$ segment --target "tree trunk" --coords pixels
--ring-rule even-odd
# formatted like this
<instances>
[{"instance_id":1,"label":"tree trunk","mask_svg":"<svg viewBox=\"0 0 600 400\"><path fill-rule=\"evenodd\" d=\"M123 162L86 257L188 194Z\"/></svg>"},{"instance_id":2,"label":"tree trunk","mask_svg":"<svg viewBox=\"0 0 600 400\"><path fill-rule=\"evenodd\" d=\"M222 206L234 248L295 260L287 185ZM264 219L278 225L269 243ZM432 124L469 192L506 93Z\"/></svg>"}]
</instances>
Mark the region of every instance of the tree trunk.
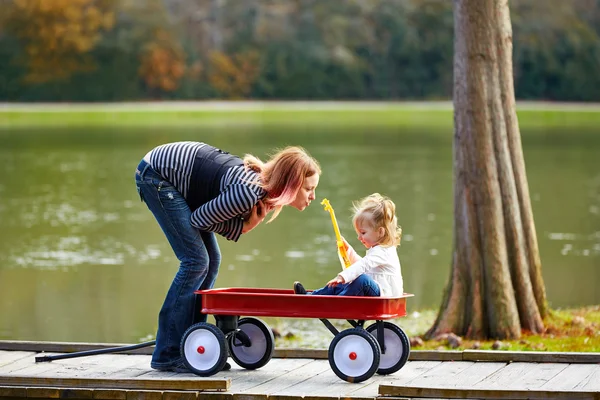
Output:
<instances>
[{"instance_id":1,"label":"tree trunk","mask_svg":"<svg viewBox=\"0 0 600 400\"><path fill-rule=\"evenodd\" d=\"M512 63L512 30L507 0L454 0L455 41L454 46L454 245L450 277L436 322L426 335L429 339L447 331L471 338L487 338L510 339L518 338L524 329L538 334L544 330L542 319L547 313L546 297L526 175L515 103Z\"/></svg>"}]
</instances>

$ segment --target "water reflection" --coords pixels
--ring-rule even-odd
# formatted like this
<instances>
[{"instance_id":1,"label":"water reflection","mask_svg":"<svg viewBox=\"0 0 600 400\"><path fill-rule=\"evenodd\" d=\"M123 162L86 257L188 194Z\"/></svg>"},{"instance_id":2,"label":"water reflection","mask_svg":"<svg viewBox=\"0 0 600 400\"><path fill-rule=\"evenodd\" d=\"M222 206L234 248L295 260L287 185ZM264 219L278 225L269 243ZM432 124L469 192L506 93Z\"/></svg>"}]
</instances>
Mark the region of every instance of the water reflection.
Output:
<instances>
[{"instance_id":1,"label":"water reflection","mask_svg":"<svg viewBox=\"0 0 600 400\"><path fill-rule=\"evenodd\" d=\"M14 132L0 131L0 168L3 177L0 186L0 222L0 339L124 342L136 341L155 332L157 312L176 269L176 260L156 222L137 197L132 174L140 158L153 146L174 140L203 140L239 155L251 153L264 158L269 150L291 144L303 145L322 163L323 173L316 199L330 198L343 234L357 250L363 251L354 234L351 221L351 202L375 191L388 195L396 202L404 239L399 250L406 290L416 293L409 306L413 310L438 306L449 271L453 221L451 132L368 131L363 128L352 131L277 130L240 127L235 129L160 131L81 130ZM554 132L523 134L524 149L548 299L553 307L600 303L600 294L596 289L600 279L600 170L596 159L600 145L600 135L577 131L567 133ZM302 280L307 288L320 287L340 269L329 214L316 202L302 213L288 208L271 224L261 226L235 244L220 240L223 258L217 286L291 287L293 280Z\"/></svg>"}]
</instances>

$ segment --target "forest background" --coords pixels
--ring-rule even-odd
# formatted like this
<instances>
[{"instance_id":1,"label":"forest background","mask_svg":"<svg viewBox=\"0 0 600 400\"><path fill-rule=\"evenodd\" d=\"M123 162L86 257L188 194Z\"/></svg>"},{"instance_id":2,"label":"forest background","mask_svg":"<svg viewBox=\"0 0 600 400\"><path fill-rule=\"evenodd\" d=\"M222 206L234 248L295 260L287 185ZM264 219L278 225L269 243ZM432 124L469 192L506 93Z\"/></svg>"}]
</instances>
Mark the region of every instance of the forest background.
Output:
<instances>
[{"instance_id":1,"label":"forest background","mask_svg":"<svg viewBox=\"0 0 600 400\"><path fill-rule=\"evenodd\" d=\"M445 0L243 0L0 0L0 101L10 102L59 101L81 102L229 99L287 100L443 100L452 98L453 23L452 2ZM524 100L598 102L600 95L600 0L509 0L514 36L514 66L516 99Z\"/></svg>"}]
</instances>

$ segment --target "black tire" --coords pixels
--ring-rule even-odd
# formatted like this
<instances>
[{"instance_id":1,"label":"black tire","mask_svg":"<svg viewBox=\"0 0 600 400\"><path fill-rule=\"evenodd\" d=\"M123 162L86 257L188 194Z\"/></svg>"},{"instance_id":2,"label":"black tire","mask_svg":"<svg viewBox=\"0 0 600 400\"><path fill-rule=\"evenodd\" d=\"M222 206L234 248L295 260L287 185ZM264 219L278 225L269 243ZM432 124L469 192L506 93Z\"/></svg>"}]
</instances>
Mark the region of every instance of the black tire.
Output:
<instances>
[{"instance_id":1,"label":"black tire","mask_svg":"<svg viewBox=\"0 0 600 400\"><path fill-rule=\"evenodd\" d=\"M377 373L381 375L386 375L394 373L401 369L406 363L409 357L410 351L410 342L408 337L402 329L393 323L385 321L383 322L384 328L384 339L385 351L382 351L380 365ZM377 339L377 324L372 324L366 330Z\"/></svg>"},{"instance_id":2,"label":"black tire","mask_svg":"<svg viewBox=\"0 0 600 400\"><path fill-rule=\"evenodd\" d=\"M366 380L372 377L378 369L380 361L380 349L379 345L374 337L362 328L351 328L338 333L331 342L328 353L328 357L331 368L338 377L345 381L352 383L358 383Z\"/></svg>"},{"instance_id":3,"label":"black tire","mask_svg":"<svg viewBox=\"0 0 600 400\"><path fill-rule=\"evenodd\" d=\"M246 346L237 338L235 333L229 336L229 349L232 359L239 365L244 368L253 370L260 368L267 364L273 356L274 350L274 337L273 333L266 323L258 318L241 318L238 323L238 329L250 338L250 346Z\"/></svg>"},{"instance_id":4,"label":"black tire","mask_svg":"<svg viewBox=\"0 0 600 400\"><path fill-rule=\"evenodd\" d=\"M188 328L184 334L180 346L180 351L186 367L195 374L204 377L211 376L222 370L227 361L227 346L225 336L221 330L214 325L202 322L195 324Z\"/></svg>"}]
</instances>

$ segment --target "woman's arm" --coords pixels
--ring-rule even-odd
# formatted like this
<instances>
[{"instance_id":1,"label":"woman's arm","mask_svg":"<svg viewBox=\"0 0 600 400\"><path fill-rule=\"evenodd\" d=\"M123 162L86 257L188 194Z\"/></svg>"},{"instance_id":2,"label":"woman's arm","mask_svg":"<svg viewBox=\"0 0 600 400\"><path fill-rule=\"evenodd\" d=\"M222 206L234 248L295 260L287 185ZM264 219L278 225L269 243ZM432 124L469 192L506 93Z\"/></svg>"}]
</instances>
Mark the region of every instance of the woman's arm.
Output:
<instances>
[{"instance_id":1,"label":"woman's arm","mask_svg":"<svg viewBox=\"0 0 600 400\"><path fill-rule=\"evenodd\" d=\"M236 184L230 186L217 197L201 206L192 213L191 218L191 225L200 230L218 232L230 240L237 241L244 230L244 227L248 228L248 225L242 220L241 215L251 211L258 200L257 195L251 189L244 185Z\"/></svg>"},{"instance_id":2,"label":"woman's arm","mask_svg":"<svg viewBox=\"0 0 600 400\"><path fill-rule=\"evenodd\" d=\"M242 233L246 233L250 231L263 221L266 215L267 211L265 205L262 200L259 200L253 208L251 213L248 219L244 220L243 224Z\"/></svg>"}]
</instances>

